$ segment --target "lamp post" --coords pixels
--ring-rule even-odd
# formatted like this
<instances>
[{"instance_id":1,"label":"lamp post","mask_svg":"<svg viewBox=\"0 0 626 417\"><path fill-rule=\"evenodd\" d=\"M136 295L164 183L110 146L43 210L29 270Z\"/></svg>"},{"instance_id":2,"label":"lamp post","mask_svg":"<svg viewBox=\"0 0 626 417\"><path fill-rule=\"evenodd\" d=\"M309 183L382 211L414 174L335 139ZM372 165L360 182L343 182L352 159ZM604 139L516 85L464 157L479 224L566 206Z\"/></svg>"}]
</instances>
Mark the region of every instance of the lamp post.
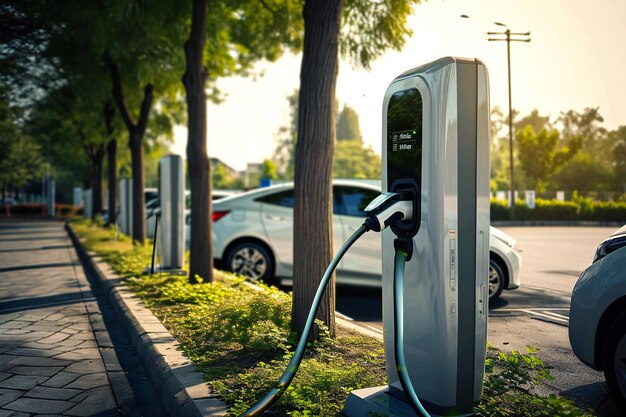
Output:
<instances>
[{"instance_id":1,"label":"lamp post","mask_svg":"<svg viewBox=\"0 0 626 417\"><path fill-rule=\"evenodd\" d=\"M505 41L507 44L507 58L508 80L508 101L509 113L508 117L509 131L509 143L510 175L510 194L509 201L511 208L511 220L515 220L515 196L514 173L513 142L512 108L511 87L511 71L510 48L510 42L531 42L530 32L513 32L508 28L506 24L499 22L493 22L494 24L505 28L504 32L485 32L490 37L486 39L491 42L496 41ZM469 18L469 15L462 14L460 18Z\"/></svg>"}]
</instances>

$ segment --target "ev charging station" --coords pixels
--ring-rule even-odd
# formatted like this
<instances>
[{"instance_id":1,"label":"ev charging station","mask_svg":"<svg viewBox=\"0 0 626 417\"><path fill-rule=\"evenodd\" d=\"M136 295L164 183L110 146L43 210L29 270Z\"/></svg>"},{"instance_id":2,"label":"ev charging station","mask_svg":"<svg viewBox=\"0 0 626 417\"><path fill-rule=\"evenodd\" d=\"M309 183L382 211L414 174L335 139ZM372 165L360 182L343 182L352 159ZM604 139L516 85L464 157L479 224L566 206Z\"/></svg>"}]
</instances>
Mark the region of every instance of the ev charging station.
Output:
<instances>
[{"instance_id":1,"label":"ev charging station","mask_svg":"<svg viewBox=\"0 0 626 417\"><path fill-rule=\"evenodd\" d=\"M342 413L348 417L375 415L391 417L470 416L481 397L486 353L490 203L489 185L490 171L490 135L488 74L483 63L475 59L447 57L408 71L396 78L387 89L383 105L383 166L382 193L364 209L365 221L340 247L321 280L296 349L286 369L275 386L239 417L256 417L265 411L287 390L302 360L320 301L334 270L350 247L367 231L382 232L383 335L389 385L352 391L347 399Z\"/></svg>"},{"instance_id":2,"label":"ev charging station","mask_svg":"<svg viewBox=\"0 0 626 417\"><path fill-rule=\"evenodd\" d=\"M488 268L490 207L489 192L490 154L489 95L487 69L479 60L448 57L405 72L393 81L386 92L383 107L383 173L382 190L413 196L413 219L397 221L382 232L383 296L383 316L385 353L389 385L355 391L348 396L343 412L349 417L368 415L415 416L398 373L406 372L417 397L429 415L469 415L481 396L486 350L488 300ZM405 241L410 253L404 272L403 303L403 345L397 346L394 288L394 248L399 240ZM402 349L407 368L399 369L396 354Z\"/></svg>"},{"instance_id":3,"label":"ev charging station","mask_svg":"<svg viewBox=\"0 0 626 417\"><path fill-rule=\"evenodd\" d=\"M159 162L159 182L158 186L160 203L161 253L161 270L180 270L183 266L184 258L185 226L184 222L185 214L185 191L183 161L182 157L175 155L169 155L162 158Z\"/></svg>"},{"instance_id":4,"label":"ev charging station","mask_svg":"<svg viewBox=\"0 0 626 417\"><path fill-rule=\"evenodd\" d=\"M83 214L86 219L91 219L93 216L93 190L91 189L87 189L82 192L82 198Z\"/></svg>"},{"instance_id":5,"label":"ev charging station","mask_svg":"<svg viewBox=\"0 0 626 417\"><path fill-rule=\"evenodd\" d=\"M132 196L133 180L126 178L119 181L119 215L118 220L122 233L128 236L132 236Z\"/></svg>"}]
</instances>

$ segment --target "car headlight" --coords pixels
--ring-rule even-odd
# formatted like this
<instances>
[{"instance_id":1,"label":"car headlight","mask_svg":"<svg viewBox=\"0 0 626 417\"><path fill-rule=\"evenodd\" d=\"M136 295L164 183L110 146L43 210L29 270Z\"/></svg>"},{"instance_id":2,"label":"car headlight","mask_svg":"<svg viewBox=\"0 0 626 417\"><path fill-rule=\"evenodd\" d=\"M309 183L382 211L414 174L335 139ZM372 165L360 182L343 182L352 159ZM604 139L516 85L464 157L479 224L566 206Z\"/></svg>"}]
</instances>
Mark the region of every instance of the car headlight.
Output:
<instances>
[{"instance_id":1,"label":"car headlight","mask_svg":"<svg viewBox=\"0 0 626 417\"><path fill-rule=\"evenodd\" d=\"M594 256L593 263L603 258L609 254L621 248L626 246L626 235L616 236L617 237L610 238L602 242L598 247Z\"/></svg>"}]
</instances>

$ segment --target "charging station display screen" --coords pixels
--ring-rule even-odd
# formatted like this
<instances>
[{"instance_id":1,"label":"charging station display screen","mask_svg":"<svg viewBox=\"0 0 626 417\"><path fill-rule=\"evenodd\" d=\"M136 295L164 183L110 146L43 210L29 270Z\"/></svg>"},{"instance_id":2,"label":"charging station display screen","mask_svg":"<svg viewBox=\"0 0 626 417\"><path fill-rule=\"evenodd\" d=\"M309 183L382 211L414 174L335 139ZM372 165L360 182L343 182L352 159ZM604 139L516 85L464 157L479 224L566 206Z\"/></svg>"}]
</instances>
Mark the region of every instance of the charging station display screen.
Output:
<instances>
[{"instance_id":1,"label":"charging station display screen","mask_svg":"<svg viewBox=\"0 0 626 417\"><path fill-rule=\"evenodd\" d=\"M422 142L423 104L421 93L417 89L413 88L393 94L389 102L387 112L387 169L388 187L397 179L406 178L412 178L421 186Z\"/></svg>"}]
</instances>

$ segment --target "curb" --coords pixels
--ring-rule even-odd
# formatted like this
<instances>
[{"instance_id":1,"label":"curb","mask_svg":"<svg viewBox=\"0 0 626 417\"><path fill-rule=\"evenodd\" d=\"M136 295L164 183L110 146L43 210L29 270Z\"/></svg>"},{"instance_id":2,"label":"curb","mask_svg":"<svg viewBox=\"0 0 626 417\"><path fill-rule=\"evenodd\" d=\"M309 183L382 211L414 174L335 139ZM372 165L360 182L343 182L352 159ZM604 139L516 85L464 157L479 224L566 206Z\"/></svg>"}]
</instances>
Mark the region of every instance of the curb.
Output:
<instances>
[{"instance_id":1,"label":"curb","mask_svg":"<svg viewBox=\"0 0 626 417\"><path fill-rule=\"evenodd\" d=\"M618 228L624 225L624 222L610 221L567 221L545 220L526 220L524 221L499 220L495 221L491 221L491 226L498 227L533 227L537 226L554 227L614 227Z\"/></svg>"},{"instance_id":2,"label":"curb","mask_svg":"<svg viewBox=\"0 0 626 417\"><path fill-rule=\"evenodd\" d=\"M122 281L101 258L93 253L87 252L69 224L66 222L66 229L83 265L103 291L116 313L123 321L132 343L154 386L161 399L161 403L166 414L173 417L194 417L225 416L230 407L220 399L217 394L211 391L202 374L194 364L180 352L179 345L174 338L152 313Z\"/></svg>"}]
</instances>

